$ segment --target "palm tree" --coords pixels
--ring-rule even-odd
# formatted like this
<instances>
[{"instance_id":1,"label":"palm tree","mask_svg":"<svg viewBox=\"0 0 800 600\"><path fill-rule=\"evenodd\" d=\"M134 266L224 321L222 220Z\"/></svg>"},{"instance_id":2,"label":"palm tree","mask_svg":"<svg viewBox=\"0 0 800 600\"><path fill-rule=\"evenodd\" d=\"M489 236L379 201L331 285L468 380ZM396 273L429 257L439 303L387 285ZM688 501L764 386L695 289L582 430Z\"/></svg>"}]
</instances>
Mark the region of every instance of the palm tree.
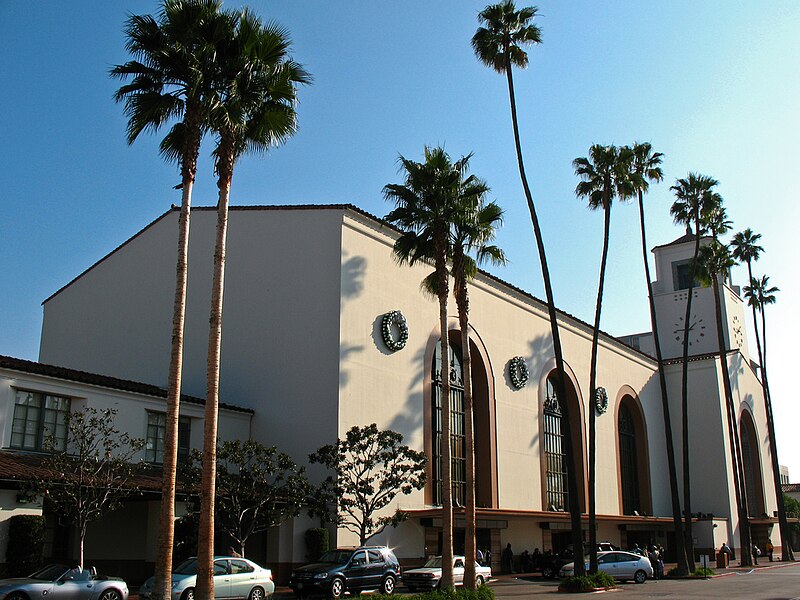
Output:
<instances>
[{"instance_id":1,"label":"palm tree","mask_svg":"<svg viewBox=\"0 0 800 600\"><path fill-rule=\"evenodd\" d=\"M464 375L464 405L466 450L465 547L465 561L464 584L467 589L476 589L476 504L474 430L474 408L471 374L471 360L469 326L469 305L468 284L477 273L479 263L489 261L496 265L504 264L506 260L502 249L489 243L494 239L496 230L502 220L502 210L494 201L484 205L483 198L490 188L486 187L482 194L475 193L466 199L459 218L454 224L452 259L453 292L457 307L461 335L462 363ZM470 252L474 252L476 257L471 257ZM475 191L480 189L476 184Z\"/></svg>"},{"instance_id":2,"label":"palm tree","mask_svg":"<svg viewBox=\"0 0 800 600\"><path fill-rule=\"evenodd\" d=\"M766 366L766 337L765 306L776 301L775 294L780 288L769 286L769 278L765 276L759 279L752 276L751 261L757 260L763 249L755 243L760 237L748 228L742 233L737 233L732 242L735 257L747 261L750 278L750 285L744 287L744 294L753 310L756 339L762 374L762 382L771 452L772 469L778 507L779 525L782 543L782 561L793 561L794 557L791 542L791 533L787 519L784 499L781 485L773 413ZM763 344L759 338L757 312L761 313Z\"/></svg>"},{"instance_id":3,"label":"palm tree","mask_svg":"<svg viewBox=\"0 0 800 600\"><path fill-rule=\"evenodd\" d=\"M453 522L450 384L450 366L447 309L449 292L448 260L453 256L453 226L469 199L486 193L486 185L473 175L467 175L470 154L454 162L442 147L424 148L424 162L415 162L400 155L399 160L405 181L401 184L387 184L383 190L385 198L395 203L395 208L384 218L402 231L394 245L394 255L401 264L413 265L420 261L433 261L435 272L421 283L424 291L435 291L439 305L441 364L441 487L443 535L442 542L442 575L441 586L445 589L453 587Z\"/></svg>"},{"instance_id":4,"label":"palm tree","mask_svg":"<svg viewBox=\"0 0 800 600\"><path fill-rule=\"evenodd\" d=\"M587 199L589 208L593 210L602 209L604 213L604 231L591 351L589 394L589 508L589 538L590 572L597 572L596 507L595 485L596 481L596 411L593 401L596 395L597 363L601 312L610 233L611 206L615 197L625 200L633 196L634 190L631 179L633 153L629 147L618 148L613 145L606 146L595 144L591 146L588 158L578 157L572 163L576 175L583 179L576 186L576 197Z\"/></svg>"},{"instance_id":5,"label":"palm tree","mask_svg":"<svg viewBox=\"0 0 800 600\"><path fill-rule=\"evenodd\" d=\"M568 497L571 520L573 549L577 557L583 554L583 544L580 507L578 495L578 464L572 441L569 408L566 399L565 371L556 310L543 238L531 192L525 172L519 133L512 71L512 67L525 68L528 64L528 57L522 46L541 43L541 30L533 22L537 12L536 7L528 7L517 10L513 0L504 0L500 3L487 6L477 17L483 26L479 27L472 39L472 45L478 59L485 65L506 76L508 87L515 144L519 172L535 236L545 291L556 366L556 388L558 397L562 399L562 426L565 453L568 466ZM575 575L582 575L585 571L583 561L575 561Z\"/></svg>"},{"instance_id":6,"label":"palm tree","mask_svg":"<svg viewBox=\"0 0 800 600\"><path fill-rule=\"evenodd\" d=\"M713 189L719 182L708 176L692 173L685 178L678 179L671 189L677 197L670 210L675 222L686 226L687 234L691 234L694 225L694 249L693 256L689 264L687 298L684 322L682 364L681 408L682 416L684 519L684 543L686 551L688 571L694 571L694 546L692 532L690 468L689 449L688 384L688 358L691 311L695 282L693 267L696 263L700 247L700 241L705 229L703 218L712 208L712 203L719 198L714 195Z\"/></svg>"},{"instance_id":7,"label":"palm tree","mask_svg":"<svg viewBox=\"0 0 800 600\"><path fill-rule=\"evenodd\" d=\"M715 239L711 243L701 249L693 265L694 274L702 284L712 287L714 294L720 371L722 375L727 410L732 466L736 491L737 509L742 552L740 561L743 566L752 564L750 528L746 494L744 492L744 472L740 447L736 409L734 405L723 325L720 287L735 262L729 248Z\"/></svg>"},{"instance_id":8,"label":"palm tree","mask_svg":"<svg viewBox=\"0 0 800 600\"><path fill-rule=\"evenodd\" d=\"M633 175L632 180L638 199L644 270L647 287L651 321L659 378L664 426L673 519L676 540L684 540L673 436L665 371L660 343L658 324L648 258L643 197L649 188L649 182L659 182L663 180L663 173L661 166L663 154L658 152L653 153L651 143L634 143L633 149ZM678 574L687 574L688 570L685 545L681 543L676 544Z\"/></svg>"},{"instance_id":9,"label":"palm tree","mask_svg":"<svg viewBox=\"0 0 800 600\"><path fill-rule=\"evenodd\" d=\"M310 76L301 66L289 58L290 40L288 32L275 24L265 25L246 9L237 17L235 32L220 51L221 79L220 94L211 111L210 124L217 137L217 145L214 154L219 191L207 365L207 386L205 404L203 464L207 466L202 473L200 520L198 542L198 568L196 595L202 600L214 599L213 578L214 515L215 480L222 316L228 211L231 184L236 161L247 152L263 153L285 142L296 130L296 85L310 83Z\"/></svg>"},{"instance_id":10,"label":"palm tree","mask_svg":"<svg viewBox=\"0 0 800 600\"><path fill-rule=\"evenodd\" d=\"M153 593L155 600L165 600L171 596L171 576L174 533L178 423L182 368L183 343L188 265L187 261L191 198L201 140L207 124L208 104L214 93L214 63L216 47L230 23L220 11L219 0L165 0L157 19L147 14L129 17L124 30L128 39L126 47L134 59L109 71L112 77L131 80L116 92L114 100L125 103L125 113L128 118L127 140L130 145L146 130L158 131L167 122L178 119L161 144L162 155L180 165L182 194L178 225L178 244L166 415L161 511Z\"/></svg>"}]
</instances>

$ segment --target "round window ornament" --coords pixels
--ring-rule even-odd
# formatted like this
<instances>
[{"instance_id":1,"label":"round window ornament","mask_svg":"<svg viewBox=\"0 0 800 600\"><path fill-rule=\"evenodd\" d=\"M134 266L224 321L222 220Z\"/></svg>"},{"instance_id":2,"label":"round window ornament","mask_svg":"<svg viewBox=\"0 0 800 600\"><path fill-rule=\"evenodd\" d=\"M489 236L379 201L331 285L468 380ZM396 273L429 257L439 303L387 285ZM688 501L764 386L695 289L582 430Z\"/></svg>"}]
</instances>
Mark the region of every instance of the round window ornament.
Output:
<instances>
[{"instance_id":1,"label":"round window ornament","mask_svg":"<svg viewBox=\"0 0 800 600\"><path fill-rule=\"evenodd\" d=\"M608 395L606 389L602 387L597 387L595 393L595 407L598 415L602 415L607 411L608 407Z\"/></svg>"},{"instance_id":2,"label":"round window ornament","mask_svg":"<svg viewBox=\"0 0 800 600\"><path fill-rule=\"evenodd\" d=\"M394 310L384 315L382 319L382 328L381 326L383 340L388 349L394 352L404 348L408 338L408 328L406 319L400 310Z\"/></svg>"},{"instance_id":3,"label":"round window ornament","mask_svg":"<svg viewBox=\"0 0 800 600\"><path fill-rule=\"evenodd\" d=\"M509 362L509 375L512 385L519 390L525 386L529 378L529 372L524 357L518 356L513 358Z\"/></svg>"}]
</instances>

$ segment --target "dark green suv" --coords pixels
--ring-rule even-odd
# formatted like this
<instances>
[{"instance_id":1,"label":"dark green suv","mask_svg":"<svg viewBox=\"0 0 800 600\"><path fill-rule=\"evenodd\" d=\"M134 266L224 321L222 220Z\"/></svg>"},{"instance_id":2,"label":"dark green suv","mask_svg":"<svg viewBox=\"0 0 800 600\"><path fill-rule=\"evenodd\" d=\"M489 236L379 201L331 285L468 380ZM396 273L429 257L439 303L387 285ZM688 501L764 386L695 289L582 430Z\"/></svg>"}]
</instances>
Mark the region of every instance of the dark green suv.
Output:
<instances>
[{"instance_id":1,"label":"dark green suv","mask_svg":"<svg viewBox=\"0 0 800 600\"><path fill-rule=\"evenodd\" d=\"M365 546L357 548L344 548L328 551L316 562L299 568L292 572L289 584L296 596L303 598L309 595L322 593L333 599L341 598L346 592L357 593L369 590L378 590L383 594L390 595L394 593L397 582L401 575L400 565L395 555L387 546Z\"/></svg>"}]
</instances>

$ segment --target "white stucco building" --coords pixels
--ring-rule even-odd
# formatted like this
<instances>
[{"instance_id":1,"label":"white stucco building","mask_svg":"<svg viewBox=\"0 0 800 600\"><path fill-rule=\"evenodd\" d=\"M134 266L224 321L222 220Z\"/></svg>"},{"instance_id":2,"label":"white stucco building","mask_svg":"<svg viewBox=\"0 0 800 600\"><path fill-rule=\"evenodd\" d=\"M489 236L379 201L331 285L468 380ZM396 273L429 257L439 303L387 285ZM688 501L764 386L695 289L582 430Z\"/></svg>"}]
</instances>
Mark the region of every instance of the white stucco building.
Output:
<instances>
[{"instance_id":1,"label":"white stucco building","mask_svg":"<svg viewBox=\"0 0 800 600\"><path fill-rule=\"evenodd\" d=\"M400 267L392 257L395 229L351 205L235 208L230 211L223 324L221 398L252 411L249 435L302 461L317 447L333 441L352 426L373 423L400 432L410 446L427 452L432 461L426 489L398 499L395 505L411 514L408 521L373 540L393 546L401 560L412 561L439 551L440 524L435 447L436 439L438 306L420 294L418 285L431 267ZM508 541L516 551L559 548L570 541L561 447L559 402L569 402L575 446L581 457L581 503L586 505L588 411L595 408L587 397L592 327L565 313L558 315L569 379L566 399L556 399L549 381L554 365L546 307L540 300L484 272L470 287L477 468L478 541L498 555ZM45 301L40 362L166 387L178 212L167 212ZM655 542L673 549L663 416L655 361L649 354L653 335L643 334L622 340L603 334L600 339L598 382L608 393L608 409L597 417L597 484L598 539L626 546ZM709 553L725 540L737 547L739 539L725 403L716 351L716 332L712 289L695 288L689 390L693 512L700 515L695 525L698 553ZM748 357L739 288L724 284L725 335L745 458L753 537L762 544L768 535L779 546L763 397L756 367ZM200 208L192 212L183 393L203 396L215 220L214 210ZM685 292L682 269L691 254L694 239L686 236L655 249L656 273L655 291L667 368L676 456L680 468L680 360ZM265 551L269 565L280 570L304 560L303 532L314 524L301 518L270 534ZM396 309L404 314L409 333L405 348L391 352L381 337L383 316ZM521 356L529 375L526 386L514 386L508 364ZM456 342L459 334L454 302L449 335ZM459 369L453 372L455 406L460 406ZM340 529L336 542L351 545L355 539ZM456 511L456 547L463 524Z\"/></svg>"}]
</instances>

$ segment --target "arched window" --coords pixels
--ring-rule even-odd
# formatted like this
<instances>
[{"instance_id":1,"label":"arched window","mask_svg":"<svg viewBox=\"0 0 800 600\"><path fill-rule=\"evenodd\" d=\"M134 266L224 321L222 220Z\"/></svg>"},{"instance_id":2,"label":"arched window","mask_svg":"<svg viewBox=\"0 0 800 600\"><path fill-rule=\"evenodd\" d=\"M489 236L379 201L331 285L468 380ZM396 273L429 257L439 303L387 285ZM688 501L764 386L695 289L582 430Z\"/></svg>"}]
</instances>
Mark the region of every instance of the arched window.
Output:
<instances>
[{"instance_id":1,"label":"arched window","mask_svg":"<svg viewBox=\"0 0 800 600\"><path fill-rule=\"evenodd\" d=\"M745 489L749 516L761 516L765 511L762 484L762 476L757 446L757 438L753 421L749 413L745 411L742 415L740 425L741 448L745 479Z\"/></svg>"},{"instance_id":2,"label":"arched window","mask_svg":"<svg viewBox=\"0 0 800 600\"><path fill-rule=\"evenodd\" d=\"M623 509L623 514L629 515L642 511L640 492L639 472L637 462L637 434L633 416L626 402L620 406L618 418L619 453Z\"/></svg>"},{"instance_id":3,"label":"arched window","mask_svg":"<svg viewBox=\"0 0 800 600\"><path fill-rule=\"evenodd\" d=\"M546 392L544 404L544 442L546 477L546 496L547 510L554 511L566 511L569 507L568 484L568 465L564 447L564 438L562 416L562 407L552 377L548 377L546 383Z\"/></svg>"},{"instance_id":4,"label":"arched window","mask_svg":"<svg viewBox=\"0 0 800 600\"><path fill-rule=\"evenodd\" d=\"M463 373L460 349L455 345L449 344L450 372L451 450L452 497L454 504L463 506L465 502L466 484L466 459ZM438 342L434 356L432 377L433 381L433 460L432 465L433 487L433 502L437 505L442 505L442 401L441 386L442 382L441 363L441 343Z\"/></svg>"}]
</instances>

